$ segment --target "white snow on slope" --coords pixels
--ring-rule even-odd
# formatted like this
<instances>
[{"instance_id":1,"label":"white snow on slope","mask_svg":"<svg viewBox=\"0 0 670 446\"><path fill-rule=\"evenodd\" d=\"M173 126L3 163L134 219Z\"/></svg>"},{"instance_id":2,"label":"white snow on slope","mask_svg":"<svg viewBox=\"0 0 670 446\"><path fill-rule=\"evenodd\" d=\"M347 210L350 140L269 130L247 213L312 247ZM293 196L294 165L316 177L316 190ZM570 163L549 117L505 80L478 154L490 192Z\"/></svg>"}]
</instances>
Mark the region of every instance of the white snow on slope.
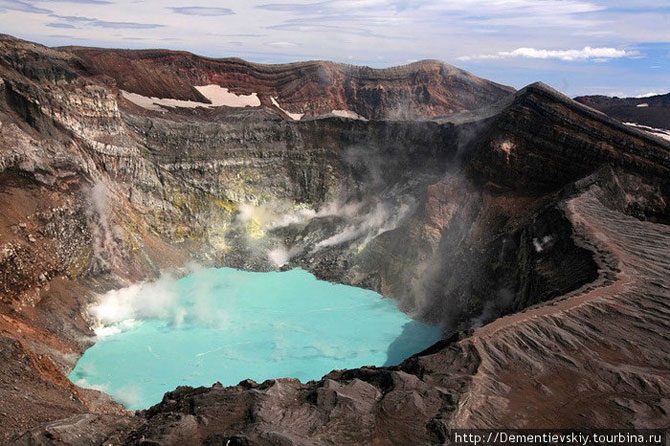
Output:
<instances>
[{"instance_id":1,"label":"white snow on slope","mask_svg":"<svg viewBox=\"0 0 670 446\"><path fill-rule=\"evenodd\" d=\"M304 115L304 113L293 113L289 112L281 107L277 101L275 97L271 97L272 104L274 105L291 118L291 119L296 120L300 120Z\"/></svg>"},{"instance_id":2,"label":"white snow on slope","mask_svg":"<svg viewBox=\"0 0 670 446\"><path fill-rule=\"evenodd\" d=\"M249 95L238 95L218 85L210 84L212 85L198 86L194 87L204 96L211 101L211 104L202 102L164 98L148 97L122 90L123 97L139 106L150 110L159 111L164 111L163 107L173 107L190 108L203 107L207 108L223 106L234 107L253 107L262 105L256 92Z\"/></svg>"},{"instance_id":3,"label":"white snow on slope","mask_svg":"<svg viewBox=\"0 0 670 446\"><path fill-rule=\"evenodd\" d=\"M355 119L366 120L367 122L367 119L360 115L355 112L348 110L332 110L330 114L335 116L340 117L351 119Z\"/></svg>"},{"instance_id":4,"label":"white snow on slope","mask_svg":"<svg viewBox=\"0 0 670 446\"><path fill-rule=\"evenodd\" d=\"M670 141L670 130L662 129L655 128L634 123L628 122L623 123L627 125L633 127L651 134L655 136L659 137L668 141Z\"/></svg>"}]
</instances>

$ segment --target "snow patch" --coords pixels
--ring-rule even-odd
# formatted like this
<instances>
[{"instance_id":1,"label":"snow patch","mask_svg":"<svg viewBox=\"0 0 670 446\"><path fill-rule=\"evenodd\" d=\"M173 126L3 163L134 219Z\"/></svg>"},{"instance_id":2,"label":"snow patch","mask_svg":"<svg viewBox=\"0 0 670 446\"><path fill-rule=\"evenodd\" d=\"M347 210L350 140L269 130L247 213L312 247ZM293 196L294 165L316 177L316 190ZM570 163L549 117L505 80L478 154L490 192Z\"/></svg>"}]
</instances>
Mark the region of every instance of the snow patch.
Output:
<instances>
[{"instance_id":1,"label":"snow patch","mask_svg":"<svg viewBox=\"0 0 670 446\"><path fill-rule=\"evenodd\" d=\"M212 103L207 103L195 101L166 98L147 97L142 95L121 90L123 97L137 105L146 109L157 111L165 111L163 107L194 108L201 107L208 108L224 106L233 107L254 107L262 105L256 92L248 95L238 95L218 85L211 84L203 86L195 86L195 88Z\"/></svg>"},{"instance_id":2,"label":"snow patch","mask_svg":"<svg viewBox=\"0 0 670 446\"><path fill-rule=\"evenodd\" d=\"M355 112L348 110L341 110L337 109L339 110L333 110L329 113L334 116L346 118L350 119L354 119L363 120L367 121L367 119L360 115Z\"/></svg>"},{"instance_id":3,"label":"snow patch","mask_svg":"<svg viewBox=\"0 0 670 446\"><path fill-rule=\"evenodd\" d=\"M653 91L651 92L650 92L636 96L633 97L635 98L648 98L665 94L666 93Z\"/></svg>"},{"instance_id":4,"label":"snow patch","mask_svg":"<svg viewBox=\"0 0 670 446\"><path fill-rule=\"evenodd\" d=\"M274 105L292 119L295 120L300 120L304 115L304 113L292 113L286 110L280 106L275 97L271 97L271 101L273 105Z\"/></svg>"},{"instance_id":5,"label":"snow patch","mask_svg":"<svg viewBox=\"0 0 670 446\"><path fill-rule=\"evenodd\" d=\"M647 103L642 103L637 105L638 108L644 108L649 107L649 104Z\"/></svg>"},{"instance_id":6,"label":"snow patch","mask_svg":"<svg viewBox=\"0 0 670 446\"><path fill-rule=\"evenodd\" d=\"M670 141L670 130L664 129L655 128L651 127L630 122L624 122L624 124L638 129L657 137L659 137L665 140Z\"/></svg>"},{"instance_id":7,"label":"snow patch","mask_svg":"<svg viewBox=\"0 0 670 446\"><path fill-rule=\"evenodd\" d=\"M209 100L212 102L212 106L246 107L253 107L260 106L261 102L256 92L248 95L239 95L229 92L227 88L220 87L219 85L210 84L205 86L194 86L198 91Z\"/></svg>"}]
</instances>

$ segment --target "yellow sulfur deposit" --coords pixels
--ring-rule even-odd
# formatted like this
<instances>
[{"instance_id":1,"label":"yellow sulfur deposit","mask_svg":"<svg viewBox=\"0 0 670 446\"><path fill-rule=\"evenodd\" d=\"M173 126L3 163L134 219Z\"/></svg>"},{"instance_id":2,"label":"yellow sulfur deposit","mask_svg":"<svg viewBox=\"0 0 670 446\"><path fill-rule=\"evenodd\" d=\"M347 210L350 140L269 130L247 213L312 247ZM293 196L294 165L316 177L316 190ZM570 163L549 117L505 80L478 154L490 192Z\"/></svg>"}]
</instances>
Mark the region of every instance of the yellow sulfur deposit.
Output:
<instances>
[{"instance_id":1,"label":"yellow sulfur deposit","mask_svg":"<svg viewBox=\"0 0 670 446\"><path fill-rule=\"evenodd\" d=\"M253 239L259 239L265 237L265 232L262 225L258 219L253 217L247 222L247 232L249 236Z\"/></svg>"}]
</instances>

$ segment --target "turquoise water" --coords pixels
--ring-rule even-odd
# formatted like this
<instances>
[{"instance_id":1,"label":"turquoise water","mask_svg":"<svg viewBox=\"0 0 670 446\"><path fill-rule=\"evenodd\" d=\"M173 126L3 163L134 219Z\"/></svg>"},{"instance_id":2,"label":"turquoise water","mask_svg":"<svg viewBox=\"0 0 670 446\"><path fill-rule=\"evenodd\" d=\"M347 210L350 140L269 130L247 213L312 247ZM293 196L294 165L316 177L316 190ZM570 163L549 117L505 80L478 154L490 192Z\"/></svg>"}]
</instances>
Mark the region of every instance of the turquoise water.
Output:
<instances>
[{"instance_id":1,"label":"turquoise water","mask_svg":"<svg viewBox=\"0 0 670 446\"><path fill-rule=\"evenodd\" d=\"M222 268L201 270L179 280L167 279L110 293L91 311L107 324L97 332L105 335L83 355L70 375L72 381L83 386L103 390L131 409L146 408L160 401L164 393L179 385L208 386L217 381L233 386L247 377L259 381L280 377L295 377L303 381L318 379L331 370L373 365L394 365L439 340L441 330L412 320L395 306L393 302L372 291L321 281L304 270L262 273Z\"/></svg>"}]
</instances>

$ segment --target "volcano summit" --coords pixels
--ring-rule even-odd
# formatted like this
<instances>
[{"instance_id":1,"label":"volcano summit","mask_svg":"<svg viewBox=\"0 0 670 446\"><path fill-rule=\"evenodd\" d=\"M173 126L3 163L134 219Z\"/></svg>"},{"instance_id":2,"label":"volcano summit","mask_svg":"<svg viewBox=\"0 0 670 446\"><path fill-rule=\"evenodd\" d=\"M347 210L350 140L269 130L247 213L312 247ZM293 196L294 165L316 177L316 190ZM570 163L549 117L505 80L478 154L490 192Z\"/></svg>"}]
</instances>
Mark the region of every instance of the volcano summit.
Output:
<instances>
[{"instance_id":1,"label":"volcano summit","mask_svg":"<svg viewBox=\"0 0 670 446\"><path fill-rule=\"evenodd\" d=\"M664 428L670 421L670 142L644 127L628 125L537 82L517 91L434 60L384 70L317 61L264 66L235 59L213 59L170 50L114 50L78 47L50 48L4 35L0 39L0 414L0 442L12 444L161 444L190 445L443 444L453 428ZM231 268L274 274L310 273L322 280L381 293L406 314L386 316L407 318L441 329L441 341L428 337L403 362L332 371L309 382L279 375L259 383L247 378L235 385L181 386L164 394L159 404L133 413L103 391L81 387L68 378L85 350L96 343L96 307L108 292L199 272L202 267ZM360 330L356 342L369 347L363 336L382 336L379 319ZM158 314L169 305L158 300L150 309ZM334 323L330 335L355 320ZM169 313L172 321L185 317L185 313Z\"/></svg>"}]
</instances>

